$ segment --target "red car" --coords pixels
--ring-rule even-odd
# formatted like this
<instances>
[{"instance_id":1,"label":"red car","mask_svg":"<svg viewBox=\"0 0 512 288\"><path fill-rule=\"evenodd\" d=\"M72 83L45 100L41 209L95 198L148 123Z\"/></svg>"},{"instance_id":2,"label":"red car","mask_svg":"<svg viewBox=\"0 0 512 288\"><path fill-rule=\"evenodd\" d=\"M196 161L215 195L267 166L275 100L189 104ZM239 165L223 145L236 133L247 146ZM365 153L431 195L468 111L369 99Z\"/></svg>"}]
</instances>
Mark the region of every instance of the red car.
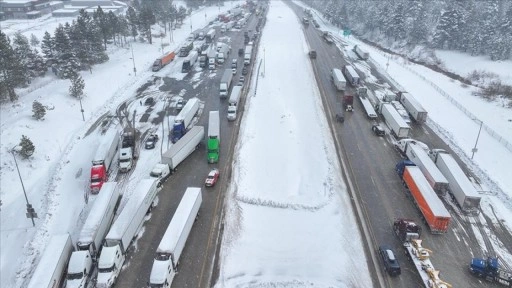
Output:
<instances>
[{"instance_id":1,"label":"red car","mask_svg":"<svg viewBox=\"0 0 512 288\"><path fill-rule=\"evenodd\" d=\"M205 181L205 186L210 187L214 186L216 183L220 175L220 173L218 169L214 169L210 171Z\"/></svg>"}]
</instances>

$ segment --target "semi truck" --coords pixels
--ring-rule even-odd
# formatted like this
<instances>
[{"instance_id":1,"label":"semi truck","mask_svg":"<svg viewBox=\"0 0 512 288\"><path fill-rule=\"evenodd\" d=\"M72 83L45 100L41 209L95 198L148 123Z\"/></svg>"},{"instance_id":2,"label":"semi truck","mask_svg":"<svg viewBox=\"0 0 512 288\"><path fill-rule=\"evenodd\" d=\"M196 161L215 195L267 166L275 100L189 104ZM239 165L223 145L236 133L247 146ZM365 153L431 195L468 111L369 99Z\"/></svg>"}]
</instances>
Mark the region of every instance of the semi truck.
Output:
<instances>
[{"instance_id":1,"label":"semi truck","mask_svg":"<svg viewBox=\"0 0 512 288\"><path fill-rule=\"evenodd\" d=\"M411 119L408 112L407 111L399 101L395 100L394 100L389 103L395 108L398 113L407 124L409 124L411 123Z\"/></svg>"},{"instance_id":2,"label":"semi truck","mask_svg":"<svg viewBox=\"0 0 512 288\"><path fill-rule=\"evenodd\" d=\"M421 142L413 139L403 139L398 141L395 145L402 155L404 155L417 166L419 167L422 172L432 188L440 195L444 195L448 189L449 184L447 179L441 172L433 161L429 156L428 151L428 146Z\"/></svg>"},{"instance_id":3,"label":"semi truck","mask_svg":"<svg viewBox=\"0 0 512 288\"><path fill-rule=\"evenodd\" d=\"M419 209L422 215L430 229L431 233L436 234L446 233L451 220L451 216L435 192L431 187L427 180L421 171L419 167L415 166L414 163L409 160L402 160L396 164L396 171L413 198L414 202Z\"/></svg>"},{"instance_id":4,"label":"semi truck","mask_svg":"<svg viewBox=\"0 0 512 288\"><path fill-rule=\"evenodd\" d=\"M400 218L394 221L393 228L395 233L401 242L403 242L403 246L407 257L414 265L420 277L425 288L451 288L452 286L439 278L440 271L435 269L430 259L432 251L422 246L422 240L420 239L421 229L413 220Z\"/></svg>"},{"instance_id":5,"label":"semi truck","mask_svg":"<svg viewBox=\"0 0 512 288\"><path fill-rule=\"evenodd\" d=\"M122 136L121 147L119 150L119 171L125 173L132 169L133 164L133 160L135 156L135 140L136 136L134 128L126 128Z\"/></svg>"},{"instance_id":6,"label":"semi truck","mask_svg":"<svg viewBox=\"0 0 512 288\"><path fill-rule=\"evenodd\" d=\"M175 143L182 137L187 133L187 129L190 125L194 117L197 113L199 109L199 99L195 97L187 101L187 102L180 112L175 118L173 126L171 133L171 143Z\"/></svg>"},{"instance_id":7,"label":"semi truck","mask_svg":"<svg viewBox=\"0 0 512 288\"><path fill-rule=\"evenodd\" d=\"M342 91L346 89L346 81L340 69L334 68L333 70L332 68L331 78L333 82L333 83L337 89L337 90Z\"/></svg>"},{"instance_id":8,"label":"semi truck","mask_svg":"<svg viewBox=\"0 0 512 288\"><path fill-rule=\"evenodd\" d=\"M432 149L429 154L429 155L437 167L446 178L448 181L448 190L462 211L462 212L473 215L477 215L479 212L481 197L464 172L451 155L443 149Z\"/></svg>"},{"instance_id":9,"label":"semi truck","mask_svg":"<svg viewBox=\"0 0 512 288\"><path fill-rule=\"evenodd\" d=\"M428 114L428 113L423 107L410 93L404 92L399 92L398 95L400 103L402 104L409 114L413 120L419 123L421 123L426 122Z\"/></svg>"},{"instance_id":10,"label":"semi truck","mask_svg":"<svg viewBox=\"0 0 512 288\"><path fill-rule=\"evenodd\" d=\"M198 57L198 52L196 51L191 51L187 57L184 61L182 65L182 73L187 73L191 71L192 69L192 68L196 62Z\"/></svg>"},{"instance_id":11,"label":"semi truck","mask_svg":"<svg viewBox=\"0 0 512 288\"><path fill-rule=\"evenodd\" d=\"M363 60L368 60L369 58L369 53L362 49L357 45L356 44L353 48L353 50L358 57Z\"/></svg>"},{"instance_id":12,"label":"semi truck","mask_svg":"<svg viewBox=\"0 0 512 288\"><path fill-rule=\"evenodd\" d=\"M372 120L376 120L378 117L376 112L370 101L368 93L368 89L365 87L361 87L357 89L357 93L361 103L362 104L368 119Z\"/></svg>"},{"instance_id":13,"label":"semi truck","mask_svg":"<svg viewBox=\"0 0 512 288\"><path fill-rule=\"evenodd\" d=\"M405 138L409 136L410 127L403 119L392 105L388 103L382 103L379 109L391 131L395 137L399 138Z\"/></svg>"},{"instance_id":14,"label":"semi truck","mask_svg":"<svg viewBox=\"0 0 512 288\"><path fill-rule=\"evenodd\" d=\"M205 37L205 42L208 43L212 43L215 38L216 34L216 33L215 29L211 28L213 29L210 29L207 33Z\"/></svg>"},{"instance_id":15,"label":"semi truck","mask_svg":"<svg viewBox=\"0 0 512 288\"><path fill-rule=\"evenodd\" d=\"M199 211L202 201L202 193L200 188L188 187L174 214L168 227L157 249L150 276L149 287L170 287L174 277L177 272L177 268L181 254L183 250L191 230Z\"/></svg>"},{"instance_id":16,"label":"semi truck","mask_svg":"<svg viewBox=\"0 0 512 288\"><path fill-rule=\"evenodd\" d=\"M87 218L80 232L76 247L78 251L89 251L94 261L100 253L102 243L111 225L121 199L121 195L117 189L117 182L106 182L102 187L99 194L96 198Z\"/></svg>"},{"instance_id":17,"label":"semi truck","mask_svg":"<svg viewBox=\"0 0 512 288\"><path fill-rule=\"evenodd\" d=\"M145 216L151 209L155 198L158 192L156 179L144 179L139 181L128 201L115 221L106 236L98 263L98 267L97 288L113 287L118 277L126 257L127 250L143 224Z\"/></svg>"},{"instance_id":18,"label":"semi truck","mask_svg":"<svg viewBox=\"0 0 512 288\"><path fill-rule=\"evenodd\" d=\"M220 120L219 111L210 111L209 114L208 136L207 149L207 154L208 160L207 158L208 163L216 163L219 161L220 145Z\"/></svg>"},{"instance_id":19,"label":"semi truck","mask_svg":"<svg viewBox=\"0 0 512 288\"><path fill-rule=\"evenodd\" d=\"M204 126L194 126L188 132L185 136L181 138L165 152L162 156L161 164L168 164L171 171L175 170L178 165L188 156L194 151L204 138Z\"/></svg>"},{"instance_id":20,"label":"semi truck","mask_svg":"<svg viewBox=\"0 0 512 288\"><path fill-rule=\"evenodd\" d=\"M231 92L229 99L228 105L227 118L230 122L236 120L237 114L238 105L240 100L242 89L243 86L234 86Z\"/></svg>"},{"instance_id":21,"label":"semi truck","mask_svg":"<svg viewBox=\"0 0 512 288\"><path fill-rule=\"evenodd\" d=\"M68 233L62 234L52 236L44 251L27 287L30 288L47 288L61 287L64 280L65 273L73 248L71 237Z\"/></svg>"},{"instance_id":22,"label":"semi truck","mask_svg":"<svg viewBox=\"0 0 512 288\"><path fill-rule=\"evenodd\" d=\"M68 266L67 271L65 288L84 288L88 286L90 282L93 278L93 274L96 270L91 256L89 251L74 251L71 255Z\"/></svg>"},{"instance_id":23,"label":"semi truck","mask_svg":"<svg viewBox=\"0 0 512 288\"><path fill-rule=\"evenodd\" d=\"M346 79L351 86L357 87L360 83L360 78L358 74L355 70L351 65L345 65L343 68L343 73Z\"/></svg>"},{"instance_id":24,"label":"semi truck","mask_svg":"<svg viewBox=\"0 0 512 288\"><path fill-rule=\"evenodd\" d=\"M226 98L228 95L229 91L232 81L233 74L231 69L225 69L225 70L221 79L220 85L219 88L220 92L219 93L220 98Z\"/></svg>"},{"instance_id":25,"label":"semi truck","mask_svg":"<svg viewBox=\"0 0 512 288\"><path fill-rule=\"evenodd\" d=\"M252 45L248 45L245 47L244 60L244 65L246 66L250 64L251 63L252 53L253 46Z\"/></svg>"},{"instance_id":26,"label":"semi truck","mask_svg":"<svg viewBox=\"0 0 512 288\"><path fill-rule=\"evenodd\" d=\"M345 111L353 112L353 95L344 95L343 98L343 103Z\"/></svg>"},{"instance_id":27,"label":"semi truck","mask_svg":"<svg viewBox=\"0 0 512 288\"><path fill-rule=\"evenodd\" d=\"M192 51L194 46L192 41L186 41L180 49L179 53L179 57L187 57L191 51Z\"/></svg>"},{"instance_id":28,"label":"semi truck","mask_svg":"<svg viewBox=\"0 0 512 288\"><path fill-rule=\"evenodd\" d=\"M500 284L506 287L512 287L512 271L508 271L502 268L499 261L499 257L489 257L485 259L483 258L473 258L469 266L469 272L476 276L484 279L490 282L495 282Z\"/></svg>"},{"instance_id":29,"label":"semi truck","mask_svg":"<svg viewBox=\"0 0 512 288\"><path fill-rule=\"evenodd\" d=\"M219 64L223 64L228 57L229 57L230 49L229 45L222 43L221 44L217 52L217 63Z\"/></svg>"},{"instance_id":30,"label":"semi truck","mask_svg":"<svg viewBox=\"0 0 512 288\"><path fill-rule=\"evenodd\" d=\"M208 49L207 51L203 51L199 57L199 66L200 68L204 68L208 66L208 59L209 61L208 54Z\"/></svg>"},{"instance_id":31,"label":"semi truck","mask_svg":"<svg viewBox=\"0 0 512 288\"><path fill-rule=\"evenodd\" d=\"M152 69L153 72L157 72L158 71L171 62L175 59L175 52L170 52L165 55L155 60L153 64Z\"/></svg>"},{"instance_id":32,"label":"semi truck","mask_svg":"<svg viewBox=\"0 0 512 288\"><path fill-rule=\"evenodd\" d=\"M120 133L115 129L111 129L106 131L105 135L102 138L102 140L96 151L95 155L92 161L90 184L91 193L95 194L99 192L102 186L108 179L109 173L108 173L112 163L114 164L119 145Z\"/></svg>"}]
</instances>

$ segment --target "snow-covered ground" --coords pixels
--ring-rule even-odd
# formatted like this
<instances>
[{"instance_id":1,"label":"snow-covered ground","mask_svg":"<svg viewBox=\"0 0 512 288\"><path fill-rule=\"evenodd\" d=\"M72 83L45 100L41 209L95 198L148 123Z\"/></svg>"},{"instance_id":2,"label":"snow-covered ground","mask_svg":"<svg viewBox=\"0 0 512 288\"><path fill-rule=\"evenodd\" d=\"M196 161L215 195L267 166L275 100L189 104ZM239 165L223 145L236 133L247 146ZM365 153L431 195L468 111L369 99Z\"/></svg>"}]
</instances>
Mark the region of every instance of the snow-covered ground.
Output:
<instances>
[{"instance_id":1,"label":"snow-covered ground","mask_svg":"<svg viewBox=\"0 0 512 288\"><path fill-rule=\"evenodd\" d=\"M265 75L258 78L257 91L249 92L243 122L238 141L233 169L233 179L227 197L226 220L220 258L220 275L216 287L372 287L368 267L359 264L365 257L349 196L342 179L334 144L322 106L319 90L315 83L313 70L305 55L308 49L301 27L294 12L283 2L271 1L266 24L260 42L255 71L262 60L265 48L265 67L258 70Z\"/></svg>"},{"instance_id":2,"label":"snow-covered ground","mask_svg":"<svg viewBox=\"0 0 512 288\"><path fill-rule=\"evenodd\" d=\"M86 121L82 121L79 102L68 95L69 81L55 79L50 73L44 78L36 79L29 88L18 91L23 101L4 104L0 107L0 195L2 202L0 218L0 287L23 287L33 271L51 234L70 232L75 240L93 199L84 205L84 193L88 184L90 161L99 142L99 132L84 137L90 126L103 114L110 113L122 102L135 96L137 89L154 75L168 75L182 80L180 59L154 74L149 69L154 59L161 55L159 38L153 44L133 43L134 59L129 48L109 47L109 62L93 67L93 73L83 72L86 96L82 101ZM294 189L274 195L261 189L253 190L244 168L239 166L237 181L231 186L250 187L245 190L236 189L241 197L236 199L246 215L261 213L261 219L252 220L240 219L239 225L254 224L249 231L233 229L231 252L224 258L226 271L220 272L224 277L237 270L249 274L232 279L219 278L223 281L241 281L261 271L258 280L294 281L292 277L302 272L310 277L305 281L335 286L348 282L338 282L337 267L325 267L324 271L302 270L313 265L299 263L298 253L319 253L325 257L322 262L338 261L330 255L344 252L337 246L308 246L319 250L299 251L293 249L313 244L309 240L278 238L274 235L260 235L265 231L279 230L280 235L296 233L310 233L320 240L331 244L338 235L326 235L325 231L333 228L317 221L330 215L336 219L338 206L348 204L325 187L331 187L333 192L344 188L340 179L327 177L331 170L337 170L336 164L318 165L319 171L303 170L287 170L282 156L294 155L300 151L291 146L278 155L261 141L273 141L266 135L277 135L271 131L287 128L286 135L277 136L288 141L306 141L303 120L289 118L296 113L311 113L315 108L316 134L324 137L327 129L320 105L314 99L318 98L310 68L283 72L284 65L279 76L302 75L306 84L296 81L294 86L307 87L295 96L309 102L311 107L304 111L295 103L286 106L278 126L268 126L268 132L245 142L255 142L265 148L253 153L265 151L280 160L271 161L272 157L266 157L274 174L286 173L282 178L270 175L283 188L285 182L301 181ZM430 118L428 125L444 137L493 193L484 196L482 206L489 217L491 204L501 220L512 229L512 181L507 164L512 161L512 153L483 130L478 141L478 151L471 161L471 152L478 133L479 123L470 118L439 92L443 90L465 108L511 143L512 112L501 107L499 103L485 101L469 93L472 89L422 67L391 56L387 71L397 82L416 97L429 110ZM499 69L495 66L512 67L512 61L497 63L463 54L454 53L446 58L445 64L449 69L464 75L471 70L486 70L500 75L504 81L511 78L511 69ZM237 5L235 0L222 7L210 7L194 11L191 22L188 17L180 29L173 31L174 43L169 43L168 36L162 41L168 49L177 49L190 32L190 24L194 30L203 27L220 12ZM22 134L34 141L37 151L28 162L17 157L28 198L39 216L34 229L30 220L25 218L25 200L10 150L19 143ZM48 30L52 35L59 18L43 20L20 20L16 25L1 23L2 31L10 35L19 29L28 36ZM289 243L294 246L277 245L266 256L276 259L285 255L297 270L291 272L286 262L271 263L272 271L260 270L262 259L246 250L252 243L258 249L267 248L273 239L275 243ZM125 188L133 187L138 180L144 178L160 152L159 148L149 151L142 151L136 169L127 180ZM272 73L268 57L274 57L268 47L266 53L266 77L259 79L258 89L267 89L274 97L267 101L267 105L283 105L288 98L283 87L274 91L268 75ZM389 57L351 38L343 39L350 45L359 44L371 53L372 59L385 71ZM44 121L36 121L31 117L32 101L37 100L54 110L48 110ZM243 136L258 132L259 125L251 127L251 104L241 127ZM333 148L331 140L324 138L319 157L330 156ZM252 200L274 205L295 203L300 205L281 209L251 204ZM267 24L262 41L270 41L272 21L283 23L285 18L278 17ZM291 40L287 32L281 32L281 38L299 44L301 54L307 51L302 40ZM148 91L163 105L168 96L158 91ZM302 217L307 226L283 226L296 218ZM127 109L140 115L143 108L135 100ZM295 30L297 19L289 18L290 32L302 39ZM254 98L254 113L258 113L258 98L266 99L266 94ZM318 19L324 29L328 29L339 35L339 31ZM281 2L271 1L272 9L282 6ZM309 159L311 150L307 149L300 156ZM358 62L357 68L366 72L364 63ZM305 217L307 208L321 207L308 213L310 217ZM250 171L268 177L268 171ZM321 186L317 179L333 180ZM240 267L234 267L233 259L240 259ZM316 177L313 182L305 171L311 172ZM288 159L294 163L304 163L302 159ZM350 276L354 277L365 271L354 271ZM192 81L201 81L198 72ZM137 69L137 75L133 74L133 60ZM302 91L312 91L307 99ZM240 141L239 148L242 155L244 144ZM157 106L150 118L156 117ZM317 199L311 203L306 203L306 199ZM295 62L307 62L304 57ZM294 63L293 70L302 65ZM264 176L255 185L261 185Z\"/></svg>"}]
</instances>

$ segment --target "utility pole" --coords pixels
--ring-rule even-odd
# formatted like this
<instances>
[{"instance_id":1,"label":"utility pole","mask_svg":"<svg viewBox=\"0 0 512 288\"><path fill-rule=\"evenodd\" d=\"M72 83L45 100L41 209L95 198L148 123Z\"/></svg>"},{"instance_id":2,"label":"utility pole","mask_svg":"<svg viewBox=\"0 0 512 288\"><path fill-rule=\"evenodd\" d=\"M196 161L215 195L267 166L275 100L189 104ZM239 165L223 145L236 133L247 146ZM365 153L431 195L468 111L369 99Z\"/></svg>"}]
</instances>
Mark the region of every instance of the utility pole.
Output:
<instances>
[{"instance_id":1,"label":"utility pole","mask_svg":"<svg viewBox=\"0 0 512 288\"><path fill-rule=\"evenodd\" d=\"M133 70L136 77L136 70L134 56L133 47L131 43L130 45L131 49L132 59L131 57L133 64Z\"/></svg>"},{"instance_id":2,"label":"utility pole","mask_svg":"<svg viewBox=\"0 0 512 288\"><path fill-rule=\"evenodd\" d=\"M34 227L35 227L35 223L34 218L37 218L37 214L31 204L29 203L28 199L21 176L17 162L15 155L15 151L14 148L18 145L16 145L10 151L13 156L17 170L18 174L22 187L23 192L26 200L26 206L27 208L26 213L26 217L31 219L33 226Z\"/></svg>"},{"instance_id":3,"label":"utility pole","mask_svg":"<svg viewBox=\"0 0 512 288\"><path fill-rule=\"evenodd\" d=\"M82 116L84 122L85 122L84 111L82 104L82 100L81 102L82 96L80 96L79 99L80 105L80 109Z\"/></svg>"}]
</instances>

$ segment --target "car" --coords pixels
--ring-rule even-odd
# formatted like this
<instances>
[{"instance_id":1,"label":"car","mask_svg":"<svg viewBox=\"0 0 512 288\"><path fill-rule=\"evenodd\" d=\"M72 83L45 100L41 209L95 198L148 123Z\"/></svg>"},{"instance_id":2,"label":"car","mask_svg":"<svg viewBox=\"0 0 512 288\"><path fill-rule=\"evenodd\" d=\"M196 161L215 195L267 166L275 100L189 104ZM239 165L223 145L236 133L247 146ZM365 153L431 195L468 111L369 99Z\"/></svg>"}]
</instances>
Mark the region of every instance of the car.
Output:
<instances>
[{"instance_id":1,"label":"car","mask_svg":"<svg viewBox=\"0 0 512 288\"><path fill-rule=\"evenodd\" d=\"M232 58L232 63L231 67L236 69L237 67L237 60L235 57L233 60Z\"/></svg>"},{"instance_id":2,"label":"car","mask_svg":"<svg viewBox=\"0 0 512 288\"><path fill-rule=\"evenodd\" d=\"M144 105L151 106L155 104L155 101L153 97L150 97L146 98L146 99L144 103Z\"/></svg>"},{"instance_id":3,"label":"car","mask_svg":"<svg viewBox=\"0 0 512 288\"><path fill-rule=\"evenodd\" d=\"M209 187L213 187L216 183L217 182L220 175L220 174L219 170L215 168L216 169L212 169L207 176L207 177L205 181L205 186Z\"/></svg>"},{"instance_id":4,"label":"car","mask_svg":"<svg viewBox=\"0 0 512 288\"><path fill-rule=\"evenodd\" d=\"M375 135L379 136L383 136L385 135L385 131L381 125L379 124L373 124L372 126L372 130L375 134Z\"/></svg>"},{"instance_id":5,"label":"car","mask_svg":"<svg viewBox=\"0 0 512 288\"><path fill-rule=\"evenodd\" d=\"M181 110L185 104L185 101L182 98L178 99L178 100L176 104L176 108L177 110Z\"/></svg>"},{"instance_id":6,"label":"car","mask_svg":"<svg viewBox=\"0 0 512 288\"><path fill-rule=\"evenodd\" d=\"M248 70L247 67L244 66L242 70L242 75L247 75L248 74Z\"/></svg>"},{"instance_id":7,"label":"car","mask_svg":"<svg viewBox=\"0 0 512 288\"><path fill-rule=\"evenodd\" d=\"M237 69L236 68L232 68L232 73L234 76L237 72Z\"/></svg>"},{"instance_id":8,"label":"car","mask_svg":"<svg viewBox=\"0 0 512 288\"><path fill-rule=\"evenodd\" d=\"M379 248L379 253L384 263L384 268L387 273L391 276L397 276L401 274L401 270L400 265L397 258L396 259L395 254L393 251L389 246L385 245L381 245Z\"/></svg>"},{"instance_id":9,"label":"car","mask_svg":"<svg viewBox=\"0 0 512 288\"><path fill-rule=\"evenodd\" d=\"M314 50L312 50L308 53L310 58L312 59L316 59L317 55L317 52Z\"/></svg>"},{"instance_id":10,"label":"car","mask_svg":"<svg viewBox=\"0 0 512 288\"><path fill-rule=\"evenodd\" d=\"M244 48L239 48L238 51L238 56L240 57L244 56Z\"/></svg>"},{"instance_id":11,"label":"car","mask_svg":"<svg viewBox=\"0 0 512 288\"><path fill-rule=\"evenodd\" d=\"M239 78L239 82L242 83L246 82L245 81L245 76L240 76Z\"/></svg>"},{"instance_id":12,"label":"car","mask_svg":"<svg viewBox=\"0 0 512 288\"><path fill-rule=\"evenodd\" d=\"M145 149L151 149L155 148L156 144L157 143L159 139L158 135L154 134L150 134L146 140L145 143Z\"/></svg>"}]
</instances>

